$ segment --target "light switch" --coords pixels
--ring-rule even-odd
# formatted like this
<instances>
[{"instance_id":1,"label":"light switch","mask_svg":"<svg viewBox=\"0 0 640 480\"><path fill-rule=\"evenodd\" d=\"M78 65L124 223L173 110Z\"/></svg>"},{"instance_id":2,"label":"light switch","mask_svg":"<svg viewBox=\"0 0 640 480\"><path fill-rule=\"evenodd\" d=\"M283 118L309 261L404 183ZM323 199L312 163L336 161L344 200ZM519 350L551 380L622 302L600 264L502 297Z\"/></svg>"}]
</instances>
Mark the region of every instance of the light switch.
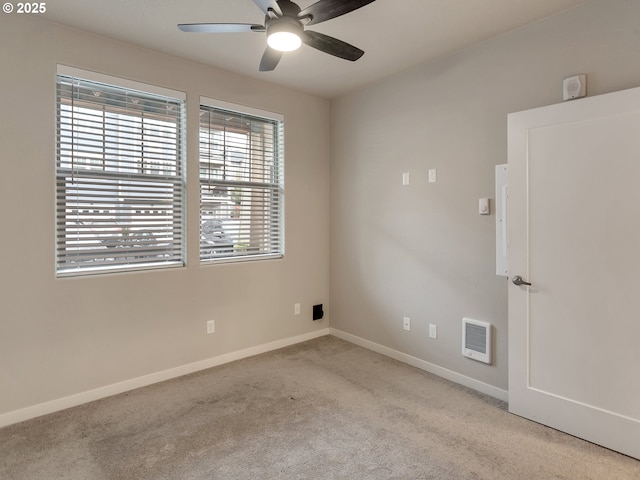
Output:
<instances>
[{"instance_id":1,"label":"light switch","mask_svg":"<svg viewBox=\"0 0 640 480\"><path fill-rule=\"evenodd\" d=\"M483 198L479 199L479 214L482 215L489 215L490 213L489 199L487 198Z\"/></svg>"},{"instance_id":2,"label":"light switch","mask_svg":"<svg viewBox=\"0 0 640 480\"><path fill-rule=\"evenodd\" d=\"M410 177L409 172L404 172L402 177L403 179L403 185L405 186L409 185L410 179Z\"/></svg>"},{"instance_id":3,"label":"light switch","mask_svg":"<svg viewBox=\"0 0 640 480\"><path fill-rule=\"evenodd\" d=\"M435 183L437 180L437 170L435 169L429 169L428 174L428 179L429 183Z\"/></svg>"}]
</instances>

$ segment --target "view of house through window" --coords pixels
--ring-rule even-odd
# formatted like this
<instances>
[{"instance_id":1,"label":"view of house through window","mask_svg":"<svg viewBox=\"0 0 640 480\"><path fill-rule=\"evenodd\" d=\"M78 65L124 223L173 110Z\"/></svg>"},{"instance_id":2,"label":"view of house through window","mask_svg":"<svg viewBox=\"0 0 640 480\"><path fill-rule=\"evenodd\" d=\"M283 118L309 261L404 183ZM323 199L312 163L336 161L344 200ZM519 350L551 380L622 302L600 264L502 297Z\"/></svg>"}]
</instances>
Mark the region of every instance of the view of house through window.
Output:
<instances>
[{"instance_id":1,"label":"view of house through window","mask_svg":"<svg viewBox=\"0 0 640 480\"><path fill-rule=\"evenodd\" d=\"M159 89L126 82L126 87L117 85L118 79L107 78L109 83L81 78L69 73L62 66L57 77L57 150L56 179L57 275L107 272L178 265L184 265L184 160L184 95L179 92L157 93L150 91Z\"/></svg>"},{"instance_id":2,"label":"view of house through window","mask_svg":"<svg viewBox=\"0 0 640 480\"><path fill-rule=\"evenodd\" d=\"M199 152L200 204L200 260L205 261L220 259L236 259L278 257L283 255L283 121L278 115L262 112L243 113L228 105L221 109L219 102L210 101L219 106L201 105L200 113Z\"/></svg>"}]
</instances>

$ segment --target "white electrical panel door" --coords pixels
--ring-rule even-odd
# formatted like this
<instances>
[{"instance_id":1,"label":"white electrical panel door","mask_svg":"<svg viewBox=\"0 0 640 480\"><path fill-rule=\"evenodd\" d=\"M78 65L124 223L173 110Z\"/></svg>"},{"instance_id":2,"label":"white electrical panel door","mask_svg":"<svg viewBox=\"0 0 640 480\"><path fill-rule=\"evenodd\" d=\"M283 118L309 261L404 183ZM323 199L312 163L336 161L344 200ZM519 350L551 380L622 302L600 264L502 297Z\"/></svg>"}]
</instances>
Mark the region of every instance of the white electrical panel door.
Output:
<instances>
[{"instance_id":1,"label":"white electrical panel door","mask_svg":"<svg viewBox=\"0 0 640 480\"><path fill-rule=\"evenodd\" d=\"M507 229L508 170L508 166L505 164L495 166L495 191L496 229L496 274L502 276L508 276L508 252Z\"/></svg>"}]
</instances>

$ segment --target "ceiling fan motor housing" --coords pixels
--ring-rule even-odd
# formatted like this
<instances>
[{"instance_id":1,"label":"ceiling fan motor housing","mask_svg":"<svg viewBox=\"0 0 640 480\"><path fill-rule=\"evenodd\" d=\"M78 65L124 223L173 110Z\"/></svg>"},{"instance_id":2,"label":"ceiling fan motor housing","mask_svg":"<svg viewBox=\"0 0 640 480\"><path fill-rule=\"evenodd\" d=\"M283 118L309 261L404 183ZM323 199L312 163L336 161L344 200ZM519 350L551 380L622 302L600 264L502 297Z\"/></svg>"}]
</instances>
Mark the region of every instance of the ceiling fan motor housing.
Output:
<instances>
[{"instance_id":1,"label":"ceiling fan motor housing","mask_svg":"<svg viewBox=\"0 0 640 480\"><path fill-rule=\"evenodd\" d=\"M277 4L283 15L279 15L270 8L265 18L265 26L267 34L267 41L270 47L276 50L284 52L296 50L300 46L304 28L298 16L301 10L298 5L288 0L280 0Z\"/></svg>"},{"instance_id":2,"label":"ceiling fan motor housing","mask_svg":"<svg viewBox=\"0 0 640 480\"><path fill-rule=\"evenodd\" d=\"M277 3L282 13L282 16L289 17L293 17L291 18L297 19L299 14L301 11L300 7L295 3L289 0L278 0Z\"/></svg>"},{"instance_id":3,"label":"ceiling fan motor housing","mask_svg":"<svg viewBox=\"0 0 640 480\"><path fill-rule=\"evenodd\" d=\"M298 36L302 36L303 32L303 27L299 20L295 17L290 17L285 15L274 19L267 18L265 22L267 34L267 37L274 33L281 32L289 32L297 34Z\"/></svg>"}]
</instances>

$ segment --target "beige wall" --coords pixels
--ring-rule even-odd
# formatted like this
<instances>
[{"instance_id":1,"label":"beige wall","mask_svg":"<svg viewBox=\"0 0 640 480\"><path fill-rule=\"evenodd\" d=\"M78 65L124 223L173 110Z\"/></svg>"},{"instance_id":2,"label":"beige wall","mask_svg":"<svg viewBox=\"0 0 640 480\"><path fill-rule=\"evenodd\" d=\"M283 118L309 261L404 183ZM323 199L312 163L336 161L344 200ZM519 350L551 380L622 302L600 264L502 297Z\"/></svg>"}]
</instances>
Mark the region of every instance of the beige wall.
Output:
<instances>
[{"instance_id":1,"label":"beige wall","mask_svg":"<svg viewBox=\"0 0 640 480\"><path fill-rule=\"evenodd\" d=\"M311 322L311 304L329 302L329 101L74 30L22 15L0 16L0 137L2 173L0 177L0 272L0 414L235 351L320 330L328 326L328 317L322 322ZM179 269L68 279L55 279L54 165L55 161L55 76L58 63L183 91L188 94L188 186L188 219L188 267ZM286 256L281 260L199 267L197 258L198 240L197 137L199 95L285 114ZM205 335L205 320L216 319L216 334ZM293 316L293 304L302 303L302 316Z\"/></svg>"},{"instance_id":2,"label":"beige wall","mask_svg":"<svg viewBox=\"0 0 640 480\"><path fill-rule=\"evenodd\" d=\"M640 3L636 0L594 1L436 61L421 65L333 101L331 120L331 326L496 387L507 390L507 316L506 279L495 275L495 216L478 215L478 198L494 196L494 165L506 162L506 114L561 101L562 78L577 73L587 73L589 96L640 85ZM492 367L461 357L461 318L467 316L495 324L495 353ZM428 323L438 324L438 340L428 339ZM427 183L428 169L437 168L438 183ZM402 330L402 316L411 317L412 332ZM410 172L411 184L403 188L401 172Z\"/></svg>"}]
</instances>

